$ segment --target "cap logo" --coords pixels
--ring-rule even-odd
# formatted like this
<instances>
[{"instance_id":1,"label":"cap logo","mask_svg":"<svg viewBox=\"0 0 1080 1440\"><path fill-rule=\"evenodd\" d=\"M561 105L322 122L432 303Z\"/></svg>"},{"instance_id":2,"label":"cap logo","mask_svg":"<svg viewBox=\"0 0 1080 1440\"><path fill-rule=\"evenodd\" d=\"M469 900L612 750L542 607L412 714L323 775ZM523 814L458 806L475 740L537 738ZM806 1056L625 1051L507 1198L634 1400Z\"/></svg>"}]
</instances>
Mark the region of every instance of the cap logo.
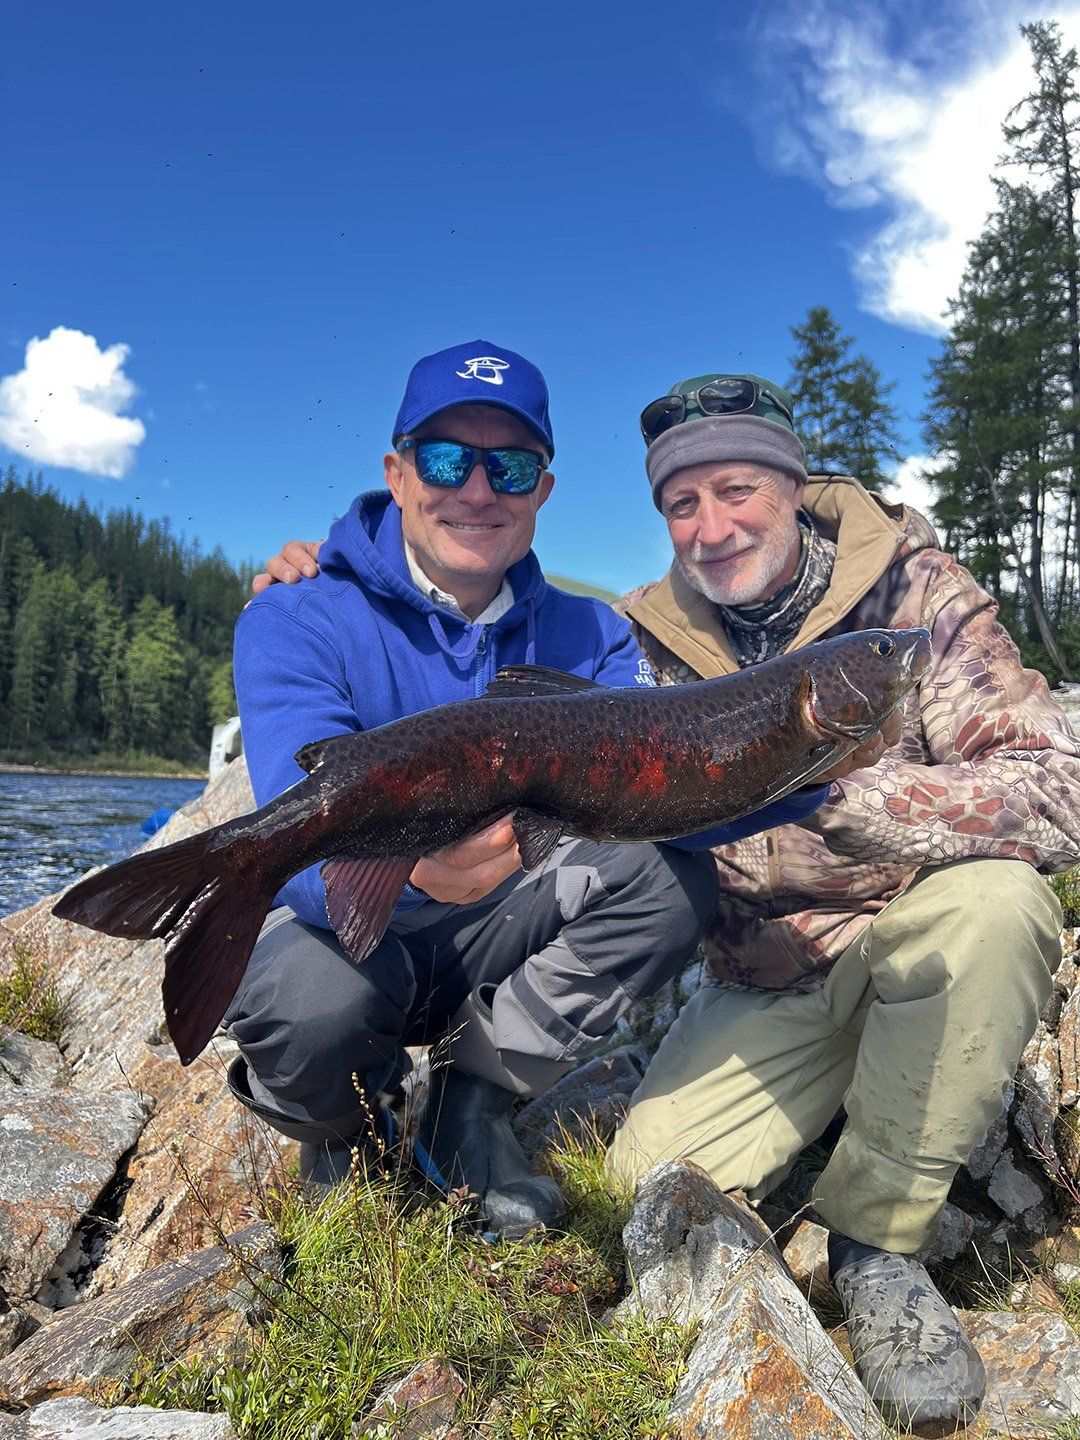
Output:
<instances>
[{"instance_id":1,"label":"cap logo","mask_svg":"<svg viewBox=\"0 0 1080 1440\"><path fill-rule=\"evenodd\" d=\"M503 383L502 372L509 368L509 363L499 357L483 356L465 361L465 370L454 372L461 378L479 380L500 387Z\"/></svg>"}]
</instances>

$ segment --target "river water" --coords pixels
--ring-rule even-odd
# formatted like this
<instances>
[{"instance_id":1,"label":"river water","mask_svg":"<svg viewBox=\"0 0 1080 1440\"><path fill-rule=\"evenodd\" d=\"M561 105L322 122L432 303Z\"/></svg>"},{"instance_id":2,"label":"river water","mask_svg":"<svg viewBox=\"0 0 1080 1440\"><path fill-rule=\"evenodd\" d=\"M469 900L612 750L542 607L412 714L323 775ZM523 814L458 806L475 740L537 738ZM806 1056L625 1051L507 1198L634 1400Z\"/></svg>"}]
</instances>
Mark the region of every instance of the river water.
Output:
<instances>
[{"instance_id":1,"label":"river water","mask_svg":"<svg viewBox=\"0 0 1080 1440\"><path fill-rule=\"evenodd\" d=\"M138 777L0 774L0 916L8 915L58 891L90 868L125 857L147 838L140 831L141 823L157 809L176 809L203 790L204 780Z\"/></svg>"}]
</instances>

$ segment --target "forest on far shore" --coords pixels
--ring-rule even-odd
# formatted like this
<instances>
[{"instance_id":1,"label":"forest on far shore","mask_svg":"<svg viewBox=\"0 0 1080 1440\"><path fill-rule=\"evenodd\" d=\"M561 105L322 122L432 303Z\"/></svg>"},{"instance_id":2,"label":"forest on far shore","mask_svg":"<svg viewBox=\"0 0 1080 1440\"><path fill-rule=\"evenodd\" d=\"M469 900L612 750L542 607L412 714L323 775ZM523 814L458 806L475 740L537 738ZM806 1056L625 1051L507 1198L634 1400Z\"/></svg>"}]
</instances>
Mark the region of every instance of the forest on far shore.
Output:
<instances>
[{"instance_id":1,"label":"forest on far shore","mask_svg":"<svg viewBox=\"0 0 1080 1440\"><path fill-rule=\"evenodd\" d=\"M173 534L167 521L148 520L130 508L101 512L83 500L68 502L36 476L19 479L11 466L0 482L0 761L147 768L157 759L194 769L205 767L212 724L235 713L231 658L233 626L250 588L251 571L233 565L219 549L208 554Z\"/></svg>"}]
</instances>

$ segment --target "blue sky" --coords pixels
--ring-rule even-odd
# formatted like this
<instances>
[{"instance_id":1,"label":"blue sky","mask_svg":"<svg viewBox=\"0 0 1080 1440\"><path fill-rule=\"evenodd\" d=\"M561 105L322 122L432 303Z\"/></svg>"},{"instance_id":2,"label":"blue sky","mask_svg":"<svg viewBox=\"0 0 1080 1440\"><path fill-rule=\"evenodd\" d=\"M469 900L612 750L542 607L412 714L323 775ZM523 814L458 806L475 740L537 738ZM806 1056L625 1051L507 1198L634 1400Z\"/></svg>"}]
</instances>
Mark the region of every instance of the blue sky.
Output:
<instances>
[{"instance_id":1,"label":"blue sky","mask_svg":"<svg viewBox=\"0 0 1080 1440\"><path fill-rule=\"evenodd\" d=\"M1057 12L1071 40L1076 14L965 0L948 11L928 4L719 4L699 13L638 3L449 6L428 0L228 3L56 2L7 7L0 22L1 182L8 206L0 244L0 455L0 463L41 470L65 495L142 509L238 560L259 559L289 535L318 536L355 493L381 483L381 458L409 365L421 353L480 336L523 351L543 368L551 386L558 485L540 520L537 549L546 568L622 589L666 568L667 536L648 498L635 419L642 406L684 375L743 367L784 380L792 325L823 302L897 386L907 448L917 457L926 365L941 332L941 308L990 200L984 176L998 149L999 115L1025 84L1018 20Z\"/></svg>"}]
</instances>

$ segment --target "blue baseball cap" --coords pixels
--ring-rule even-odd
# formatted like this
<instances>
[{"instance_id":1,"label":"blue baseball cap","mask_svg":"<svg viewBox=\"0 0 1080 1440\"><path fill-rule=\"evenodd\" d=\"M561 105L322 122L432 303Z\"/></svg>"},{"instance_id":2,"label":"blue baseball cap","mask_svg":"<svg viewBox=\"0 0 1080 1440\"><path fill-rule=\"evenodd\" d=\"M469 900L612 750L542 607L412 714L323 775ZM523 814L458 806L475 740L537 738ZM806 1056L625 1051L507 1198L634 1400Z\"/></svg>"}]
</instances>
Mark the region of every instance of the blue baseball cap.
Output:
<instances>
[{"instance_id":1,"label":"blue baseball cap","mask_svg":"<svg viewBox=\"0 0 1080 1440\"><path fill-rule=\"evenodd\" d=\"M394 426L392 441L395 446L403 435L410 434L437 412L462 404L490 404L514 413L542 440L549 460L554 454L547 385L539 369L517 353L482 339L453 347L423 357L412 367Z\"/></svg>"}]
</instances>

